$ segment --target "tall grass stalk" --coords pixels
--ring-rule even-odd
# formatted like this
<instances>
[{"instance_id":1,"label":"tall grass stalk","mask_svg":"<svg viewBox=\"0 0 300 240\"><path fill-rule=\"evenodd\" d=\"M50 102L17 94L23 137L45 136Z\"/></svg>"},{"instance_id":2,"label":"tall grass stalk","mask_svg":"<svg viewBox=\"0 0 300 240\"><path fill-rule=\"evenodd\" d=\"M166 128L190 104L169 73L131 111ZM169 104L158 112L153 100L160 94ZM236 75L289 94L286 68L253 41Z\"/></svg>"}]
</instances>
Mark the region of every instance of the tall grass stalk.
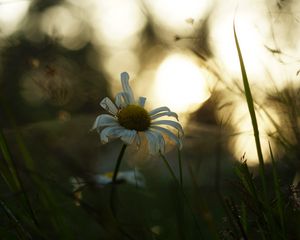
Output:
<instances>
[{"instance_id":1,"label":"tall grass stalk","mask_svg":"<svg viewBox=\"0 0 300 240\"><path fill-rule=\"evenodd\" d=\"M264 160L262 152L256 115L255 112L254 103L244 63L243 58L235 28L235 22L233 22L233 27L235 43L238 55L241 71L245 95L249 112L251 119L254 135L259 163L259 175L261 179L262 183L263 193L263 198L261 199L257 191L255 191L255 186L252 177L247 176L247 182L243 184L246 187L250 187L250 193L254 194L254 199L258 208L258 210L263 211L258 215L262 215L262 219L264 220L258 227L265 230L265 234L266 238L277 239L282 239L282 233L278 227L271 208L269 200L267 196L266 176ZM245 176L244 174L250 174L249 173L246 161L243 165L247 168L242 175ZM266 225L264 228L264 223Z\"/></svg>"},{"instance_id":2,"label":"tall grass stalk","mask_svg":"<svg viewBox=\"0 0 300 240\"><path fill-rule=\"evenodd\" d=\"M243 58L238 39L236 32L235 24L233 21L233 27L235 43L238 54L239 61L241 70L245 95L252 124L254 135L256 147L259 163L259 167L260 175L262 180L262 184L265 197L266 198L267 197L266 186L265 167L264 160L262 152L260 140L259 136L259 132L257 120L254 105L254 103L246 71Z\"/></svg>"}]
</instances>

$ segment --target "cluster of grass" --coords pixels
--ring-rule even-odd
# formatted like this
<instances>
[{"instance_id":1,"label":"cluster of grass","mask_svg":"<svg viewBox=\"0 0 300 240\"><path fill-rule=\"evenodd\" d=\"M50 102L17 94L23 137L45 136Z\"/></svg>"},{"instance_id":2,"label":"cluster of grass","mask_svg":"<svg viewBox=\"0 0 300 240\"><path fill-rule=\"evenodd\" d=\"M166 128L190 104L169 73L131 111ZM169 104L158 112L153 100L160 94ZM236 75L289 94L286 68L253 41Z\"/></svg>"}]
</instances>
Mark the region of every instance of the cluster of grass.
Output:
<instances>
[{"instance_id":1,"label":"cluster of grass","mask_svg":"<svg viewBox=\"0 0 300 240\"><path fill-rule=\"evenodd\" d=\"M145 188L118 183L116 178L125 149L124 145L119 156L113 177L113 184L109 184L100 189L92 184L88 184L84 191L83 199L78 197L83 189L78 189L74 193L68 181L60 182L48 176L37 168L28 148L9 111L9 105L1 98L1 107L6 118L13 129L14 147L9 145L4 131L0 128L0 172L1 176L0 189L0 239L177 239L270 239L281 240L300 239L300 233L296 226L300 219L299 211L286 203L293 197L296 205L299 197L295 187L291 193L285 193L280 177L271 144L269 147L271 165L267 170L261 147L258 126L255 113L255 108L236 32L234 27L235 41L240 63L245 95L252 123L259 165L259 173L255 178L245 159L236 164L233 185L233 191L229 193L223 193L218 185L215 191L217 204L209 203L210 196L203 196L200 188L194 184L192 188L186 185L183 178L183 170L185 163L178 152L177 173L174 169L174 160L171 165L166 156L160 155L162 165L169 174L168 182L158 175L145 175L149 183ZM216 205L220 206L217 214L213 213L217 210L211 207ZM18 151L18 155L11 151ZM80 201L77 205L73 201Z\"/></svg>"}]
</instances>

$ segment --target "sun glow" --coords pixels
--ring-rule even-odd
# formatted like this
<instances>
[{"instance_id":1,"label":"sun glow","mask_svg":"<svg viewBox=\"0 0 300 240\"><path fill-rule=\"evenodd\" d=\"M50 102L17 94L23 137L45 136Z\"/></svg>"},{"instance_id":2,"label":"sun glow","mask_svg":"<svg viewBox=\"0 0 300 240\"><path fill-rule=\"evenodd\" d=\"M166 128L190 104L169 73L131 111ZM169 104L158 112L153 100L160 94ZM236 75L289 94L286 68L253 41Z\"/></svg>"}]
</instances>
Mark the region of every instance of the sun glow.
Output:
<instances>
[{"instance_id":1,"label":"sun glow","mask_svg":"<svg viewBox=\"0 0 300 240\"><path fill-rule=\"evenodd\" d=\"M93 1L94 7L93 11L91 15L91 22L94 31L95 37L94 42L104 44L113 47L121 48L123 49L127 47L135 44L137 40L137 34L145 27L146 23L146 19L140 9L136 1L132 0L112 0L108 1L102 0Z\"/></svg>"},{"instance_id":2,"label":"sun glow","mask_svg":"<svg viewBox=\"0 0 300 240\"><path fill-rule=\"evenodd\" d=\"M253 133L253 129L250 117L248 111L246 103L239 103L231 113L232 119L234 123L234 127L236 132L229 142L229 149L233 149L233 153L238 160L245 154L245 156L249 165L254 165L258 164L258 158L257 154L255 141ZM273 121L277 124L279 123L279 119L275 113L270 108L266 107L264 110L260 109L256 110L256 115L259 127L260 135L261 149L265 160L268 161L270 152L269 147L269 143L272 143L272 137L269 136L276 131L274 124L266 114L267 111L273 117ZM279 153L276 148L273 148L278 156Z\"/></svg>"},{"instance_id":3,"label":"sun glow","mask_svg":"<svg viewBox=\"0 0 300 240\"><path fill-rule=\"evenodd\" d=\"M189 0L184 1L178 0L165 0L155 1L147 0L146 2L148 5L151 12L154 16L160 27L164 27L169 30L172 30L177 32L184 29L185 31L189 29L189 25L185 23L187 19L198 19L202 16L206 14L206 11L211 7L211 2L207 1Z\"/></svg>"},{"instance_id":4,"label":"sun glow","mask_svg":"<svg viewBox=\"0 0 300 240\"><path fill-rule=\"evenodd\" d=\"M18 27L22 20L25 16L29 7L30 3L29 1L14 1L16 2L10 1L12 2L5 2L1 4L0 5L0 26L1 30L0 35L8 36L18 29Z\"/></svg>"},{"instance_id":5,"label":"sun glow","mask_svg":"<svg viewBox=\"0 0 300 240\"><path fill-rule=\"evenodd\" d=\"M174 111L179 113L190 112L194 110L200 106L204 101L208 99L210 95L203 71L202 70L192 59L182 54L172 54L165 59L161 64L158 69L156 73L155 86L155 98L158 103L168 106Z\"/></svg>"}]
</instances>

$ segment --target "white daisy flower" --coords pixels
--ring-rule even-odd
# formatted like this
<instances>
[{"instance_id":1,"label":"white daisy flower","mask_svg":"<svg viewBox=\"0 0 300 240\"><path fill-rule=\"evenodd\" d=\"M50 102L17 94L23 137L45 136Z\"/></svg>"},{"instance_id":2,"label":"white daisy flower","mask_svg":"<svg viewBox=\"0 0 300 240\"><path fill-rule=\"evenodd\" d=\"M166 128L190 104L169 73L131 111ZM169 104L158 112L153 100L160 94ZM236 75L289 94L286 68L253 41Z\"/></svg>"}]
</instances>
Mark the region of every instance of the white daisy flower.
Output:
<instances>
[{"instance_id":1,"label":"white daisy flower","mask_svg":"<svg viewBox=\"0 0 300 240\"><path fill-rule=\"evenodd\" d=\"M165 135L181 149L182 145L181 138L183 135L183 131L182 127L178 121L178 117L175 112L171 112L168 107L160 107L148 112L144 107L146 101L146 97L139 97L137 101L134 97L132 90L129 84L129 77L128 73L124 72L121 75L121 79L123 91L117 94L115 98L115 104L107 97L100 102L101 106L111 114L101 114L96 119L92 129L96 129L100 136L101 142L106 143L113 139L120 138L126 145L135 144L140 146L142 134L147 138L149 154L164 153L165 149ZM165 119L165 117L170 117L175 119L173 120Z\"/></svg>"}]
</instances>

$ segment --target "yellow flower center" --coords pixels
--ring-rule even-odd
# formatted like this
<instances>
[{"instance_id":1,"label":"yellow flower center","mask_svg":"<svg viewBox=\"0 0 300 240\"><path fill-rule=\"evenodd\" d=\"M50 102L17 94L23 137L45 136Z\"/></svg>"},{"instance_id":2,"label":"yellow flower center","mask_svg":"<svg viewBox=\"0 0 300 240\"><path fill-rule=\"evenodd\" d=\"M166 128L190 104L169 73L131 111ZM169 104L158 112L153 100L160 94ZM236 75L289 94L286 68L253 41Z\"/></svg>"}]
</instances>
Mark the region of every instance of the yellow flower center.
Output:
<instances>
[{"instance_id":1,"label":"yellow flower center","mask_svg":"<svg viewBox=\"0 0 300 240\"><path fill-rule=\"evenodd\" d=\"M118 120L121 126L125 127L127 129L139 131L144 131L148 129L150 125L151 120L149 115L147 111L143 108L137 105L129 105L123 109L117 114Z\"/></svg>"}]
</instances>

